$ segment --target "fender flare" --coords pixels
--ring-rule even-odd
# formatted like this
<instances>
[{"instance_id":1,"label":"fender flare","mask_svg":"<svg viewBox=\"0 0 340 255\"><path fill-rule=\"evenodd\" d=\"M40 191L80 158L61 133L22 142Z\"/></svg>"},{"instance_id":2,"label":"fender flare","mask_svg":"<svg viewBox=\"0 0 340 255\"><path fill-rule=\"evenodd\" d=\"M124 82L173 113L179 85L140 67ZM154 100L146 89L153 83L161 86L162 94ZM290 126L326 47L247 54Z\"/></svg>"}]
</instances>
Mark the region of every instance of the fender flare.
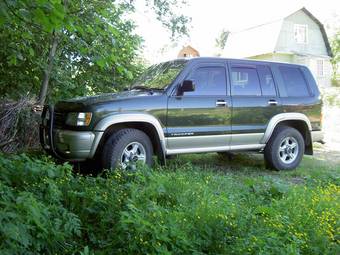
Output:
<instances>
[{"instance_id":1,"label":"fender flare","mask_svg":"<svg viewBox=\"0 0 340 255\"><path fill-rule=\"evenodd\" d=\"M310 121L306 115L301 113L281 113L272 117L269 122L267 126L266 130L262 139L260 143L266 144L270 138L274 130L279 123L283 121L292 120L300 120L305 122L310 132L312 131L312 127Z\"/></svg>"},{"instance_id":2,"label":"fender flare","mask_svg":"<svg viewBox=\"0 0 340 255\"><path fill-rule=\"evenodd\" d=\"M99 121L96 125L94 129L96 136L93 144L91 150L90 156L92 157L94 156L98 146L105 131L111 126L115 124L123 123L136 122L147 123L152 125L156 129L158 137L162 150L163 157L165 157L165 138L163 130L159 120L153 116L149 114L145 113L117 113L108 116Z\"/></svg>"}]
</instances>

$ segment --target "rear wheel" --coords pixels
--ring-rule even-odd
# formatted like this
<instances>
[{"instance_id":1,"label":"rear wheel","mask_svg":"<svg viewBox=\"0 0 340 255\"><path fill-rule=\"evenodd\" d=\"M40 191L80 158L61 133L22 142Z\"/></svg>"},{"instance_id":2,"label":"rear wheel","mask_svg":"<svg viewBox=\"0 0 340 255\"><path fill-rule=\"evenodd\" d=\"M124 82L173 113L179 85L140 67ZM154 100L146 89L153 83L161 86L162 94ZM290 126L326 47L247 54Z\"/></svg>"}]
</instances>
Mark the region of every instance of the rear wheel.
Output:
<instances>
[{"instance_id":1,"label":"rear wheel","mask_svg":"<svg viewBox=\"0 0 340 255\"><path fill-rule=\"evenodd\" d=\"M109 137L105 144L103 149L102 160L102 164L104 169L113 169L119 167L125 170L130 170L135 171L138 164L145 164L151 167L152 163L153 150L152 145L149 137L143 132L139 130L135 129L128 128L126 129L122 129L118 131Z\"/></svg>"},{"instance_id":2,"label":"rear wheel","mask_svg":"<svg viewBox=\"0 0 340 255\"><path fill-rule=\"evenodd\" d=\"M300 163L304 154L305 145L303 137L299 131L293 128L286 126L279 126L275 130L267 144L264 151L265 160L268 167L273 168L277 170L291 170L296 168Z\"/></svg>"}]
</instances>

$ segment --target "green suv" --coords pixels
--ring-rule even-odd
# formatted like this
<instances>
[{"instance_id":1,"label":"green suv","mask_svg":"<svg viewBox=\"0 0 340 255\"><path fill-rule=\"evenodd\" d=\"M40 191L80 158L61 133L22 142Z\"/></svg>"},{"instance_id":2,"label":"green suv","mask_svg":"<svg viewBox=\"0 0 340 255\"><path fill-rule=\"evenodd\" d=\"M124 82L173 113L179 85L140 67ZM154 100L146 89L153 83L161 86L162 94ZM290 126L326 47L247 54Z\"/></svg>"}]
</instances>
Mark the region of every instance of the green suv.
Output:
<instances>
[{"instance_id":1,"label":"green suv","mask_svg":"<svg viewBox=\"0 0 340 255\"><path fill-rule=\"evenodd\" d=\"M120 167L126 169L135 169L137 162L151 165L155 154L161 163L165 163L168 155L188 153L248 151L263 153L267 166L280 170L294 169L298 166L304 154L313 155L313 141L322 141L321 122L321 111L322 103L317 85L311 73L307 67L299 65L258 61L215 58L195 58L191 59L180 59L151 66L129 89L122 92L60 101L54 106L50 105L44 107L40 129L41 144L46 151L63 160L72 161L96 160L105 169Z\"/></svg>"}]
</instances>

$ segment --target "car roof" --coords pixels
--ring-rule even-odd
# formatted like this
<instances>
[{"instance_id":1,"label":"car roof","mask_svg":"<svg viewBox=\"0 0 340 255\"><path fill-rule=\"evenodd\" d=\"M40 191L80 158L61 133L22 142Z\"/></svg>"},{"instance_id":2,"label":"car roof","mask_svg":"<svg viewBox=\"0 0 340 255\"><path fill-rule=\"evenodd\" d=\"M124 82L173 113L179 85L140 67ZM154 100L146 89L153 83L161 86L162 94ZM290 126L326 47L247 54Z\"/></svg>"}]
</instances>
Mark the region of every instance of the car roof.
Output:
<instances>
[{"instance_id":1,"label":"car roof","mask_svg":"<svg viewBox=\"0 0 340 255\"><path fill-rule=\"evenodd\" d=\"M195 63L213 61L235 61L251 63L256 64L256 63L260 63L265 64L263 63L270 64L279 64L290 65L294 66L305 67L305 65L298 64L292 63L282 62L263 60L244 59L227 58L217 57L194 57L192 58L181 58L172 60L170 61L183 60L187 60L188 62Z\"/></svg>"}]
</instances>

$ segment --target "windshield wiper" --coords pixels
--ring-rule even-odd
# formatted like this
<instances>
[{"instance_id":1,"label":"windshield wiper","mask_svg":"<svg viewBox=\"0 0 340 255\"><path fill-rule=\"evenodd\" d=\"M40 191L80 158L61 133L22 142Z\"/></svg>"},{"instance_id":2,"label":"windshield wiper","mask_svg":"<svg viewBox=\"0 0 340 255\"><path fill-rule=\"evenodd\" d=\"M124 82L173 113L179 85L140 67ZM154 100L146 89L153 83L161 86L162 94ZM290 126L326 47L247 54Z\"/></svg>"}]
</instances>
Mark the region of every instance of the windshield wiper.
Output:
<instances>
[{"instance_id":1,"label":"windshield wiper","mask_svg":"<svg viewBox=\"0 0 340 255\"><path fill-rule=\"evenodd\" d=\"M139 85L131 87L131 90L142 90L149 91L151 92L155 90L159 91L163 91L163 89L159 88L145 87L147 86L144 86Z\"/></svg>"}]
</instances>

